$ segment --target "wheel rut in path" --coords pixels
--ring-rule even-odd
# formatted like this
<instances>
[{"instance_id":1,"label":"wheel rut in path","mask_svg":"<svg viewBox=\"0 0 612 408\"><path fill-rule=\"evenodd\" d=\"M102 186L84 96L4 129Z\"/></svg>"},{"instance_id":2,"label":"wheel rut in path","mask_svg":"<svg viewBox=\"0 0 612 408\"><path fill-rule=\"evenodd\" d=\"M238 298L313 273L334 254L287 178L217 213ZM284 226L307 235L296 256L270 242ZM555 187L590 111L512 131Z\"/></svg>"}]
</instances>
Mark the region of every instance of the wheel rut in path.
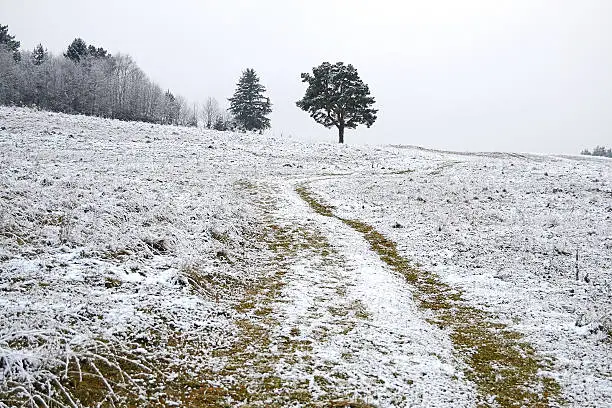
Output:
<instances>
[{"instance_id":1,"label":"wheel rut in path","mask_svg":"<svg viewBox=\"0 0 612 408\"><path fill-rule=\"evenodd\" d=\"M362 401L380 407L426 406L431 407L474 407L476 393L461 371L454 368L457 362L452 353L452 345L443 332L422 319L414 301L412 292L402 279L391 271L368 246L360 234L336 219L318 215L296 194L293 183L282 181L280 189L285 204L277 214L277 218L304 223L326 242L326 257L293 258L283 291L284 304L278 310L283 317L279 335L293 335L310 343L311 347L303 359L280 362L277 367L282 376L310 379L310 388L314 396L323 400L335 400Z\"/></svg>"},{"instance_id":2,"label":"wheel rut in path","mask_svg":"<svg viewBox=\"0 0 612 408\"><path fill-rule=\"evenodd\" d=\"M530 345L522 340L522 335L507 326L496 321L495 317L470 305L464 300L461 292L444 283L436 275L414 268L407 259L398 253L396 244L362 221L342 218L334 214L334 209L322 202L307 188L307 182L296 187L296 192L317 214L338 220L361 234L370 247L390 269L401 275L414 291L414 298L419 308L432 316L428 321L448 332L457 356L465 363L465 376L474 383L477 390L477 407L553 407L561 405L560 386L551 376L546 374L550 369L550 363L541 358Z\"/></svg>"},{"instance_id":3,"label":"wheel rut in path","mask_svg":"<svg viewBox=\"0 0 612 408\"><path fill-rule=\"evenodd\" d=\"M206 381L194 403L209 406L287 407L405 407L411 405L433 407L473 407L475 402L473 388L456 367L451 345L442 332L421 318L410 290L401 278L390 271L358 233L337 220L316 214L295 192L293 181L269 180L264 182L242 182L240 188L252 197L261 211L262 234L253 238L244 260L260 277L247 288L242 299L235 304L235 340L232 347L215 351L215 357L224 362L218 370L206 373Z\"/></svg>"},{"instance_id":4,"label":"wheel rut in path","mask_svg":"<svg viewBox=\"0 0 612 408\"><path fill-rule=\"evenodd\" d=\"M305 326L296 321L296 313L288 313L296 299L287 297L287 288L297 275L305 270L332 270L339 260L326 239L314 225L306 220L284 216L278 210L287 204L281 202L283 194L277 191L277 185L242 180L237 187L254 200L258 208L262 222L261 233L251 238L243 266L256 269L258 278L247 287L242 297L234 306L236 333L232 346L215 352L215 357L223 362L218 370L206 373L205 384L190 402L194 405L224 407L367 407L374 406L362 400L352 392L356 386L341 388L317 373L329 367L321 368L313 353L314 343L329 337L331 333L330 326L342 333L351 330L350 322L336 320L334 324ZM328 273L320 281L321 286L333 292L343 285L341 281ZM361 310L359 305L337 302L333 304L339 315L351 312L358 314ZM336 371L339 379L348 378L348 374ZM312 316L317 312L307 307L306 313ZM317 296L325 296L323 291Z\"/></svg>"}]
</instances>

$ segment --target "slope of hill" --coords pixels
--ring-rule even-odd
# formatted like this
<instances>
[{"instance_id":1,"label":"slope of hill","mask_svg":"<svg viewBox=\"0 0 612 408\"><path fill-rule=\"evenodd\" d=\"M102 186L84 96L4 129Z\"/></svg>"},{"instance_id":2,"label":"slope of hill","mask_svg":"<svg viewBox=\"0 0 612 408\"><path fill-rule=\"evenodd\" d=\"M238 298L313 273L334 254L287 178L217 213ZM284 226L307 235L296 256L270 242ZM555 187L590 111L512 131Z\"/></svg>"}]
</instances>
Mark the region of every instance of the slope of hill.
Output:
<instances>
[{"instance_id":1,"label":"slope of hill","mask_svg":"<svg viewBox=\"0 0 612 408\"><path fill-rule=\"evenodd\" d=\"M421 406L433 407L612 406L612 314L612 160L589 157L499 154L461 154L398 146L365 147L328 144L301 144L264 136L116 121L0 107L0 407L33 406Z\"/></svg>"}]
</instances>

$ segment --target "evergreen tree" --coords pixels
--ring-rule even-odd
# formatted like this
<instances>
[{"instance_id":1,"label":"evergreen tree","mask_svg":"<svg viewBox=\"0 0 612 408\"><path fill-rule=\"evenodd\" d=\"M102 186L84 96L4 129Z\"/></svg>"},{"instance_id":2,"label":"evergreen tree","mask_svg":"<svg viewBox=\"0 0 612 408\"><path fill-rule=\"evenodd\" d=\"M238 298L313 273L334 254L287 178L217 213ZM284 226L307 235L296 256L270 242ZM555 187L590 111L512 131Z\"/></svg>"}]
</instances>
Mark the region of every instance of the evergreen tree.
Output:
<instances>
[{"instance_id":1,"label":"evergreen tree","mask_svg":"<svg viewBox=\"0 0 612 408\"><path fill-rule=\"evenodd\" d=\"M606 154L606 150L604 146L599 146L598 144L593 150L592 156L605 156Z\"/></svg>"},{"instance_id":2,"label":"evergreen tree","mask_svg":"<svg viewBox=\"0 0 612 408\"><path fill-rule=\"evenodd\" d=\"M87 48L87 55L88 55L94 58L106 58L111 56L112 55L108 54L106 50L101 47L96 48L95 46L91 45L90 44Z\"/></svg>"},{"instance_id":3,"label":"evergreen tree","mask_svg":"<svg viewBox=\"0 0 612 408\"><path fill-rule=\"evenodd\" d=\"M64 56L69 59L76 63L77 63L84 59L88 54L88 49L85 41L80 38L76 38L68 47L66 52Z\"/></svg>"},{"instance_id":4,"label":"evergreen tree","mask_svg":"<svg viewBox=\"0 0 612 408\"><path fill-rule=\"evenodd\" d=\"M247 68L242 74L233 97L229 98L230 104L230 110L239 128L246 131L257 130L262 131L270 127L270 119L265 116L272 112L270 100L262 94L267 90L264 86L259 83L259 79L253 69Z\"/></svg>"},{"instance_id":5,"label":"evergreen tree","mask_svg":"<svg viewBox=\"0 0 612 408\"><path fill-rule=\"evenodd\" d=\"M21 55L19 52L20 42L15 40L15 37L8 33L8 26L0 25L0 45L6 47L9 51L13 53L13 57L15 61L21 61Z\"/></svg>"},{"instance_id":6,"label":"evergreen tree","mask_svg":"<svg viewBox=\"0 0 612 408\"><path fill-rule=\"evenodd\" d=\"M583 155L590 155L595 156L608 157L612 158L612 149L610 148L606 149L604 146L600 146L598 145L593 149L592 153L587 149L584 150L580 153Z\"/></svg>"},{"instance_id":7,"label":"evergreen tree","mask_svg":"<svg viewBox=\"0 0 612 408\"><path fill-rule=\"evenodd\" d=\"M221 131L225 131L229 129L228 128L227 124L224 119L222 115L218 115L212 127L215 130Z\"/></svg>"},{"instance_id":8,"label":"evergreen tree","mask_svg":"<svg viewBox=\"0 0 612 408\"><path fill-rule=\"evenodd\" d=\"M308 73L301 74L302 81L309 84L304 98L296 103L298 107L308 112L314 120L328 128L336 126L339 133L339 144L344 142L344 128L354 129L360 124L365 124L368 128L375 122L377 110L370 107L376 102L370 95L369 88L360 78L356 70L351 64L345 65L341 61L333 65L324 61L319 67L314 67L312 75Z\"/></svg>"},{"instance_id":9,"label":"evergreen tree","mask_svg":"<svg viewBox=\"0 0 612 408\"><path fill-rule=\"evenodd\" d=\"M48 54L47 50L43 48L42 44L39 43L34 49L32 53L32 63L37 66L42 64L44 61L48 59Z\"/></svg>"},{"instance_id":10,"label":"evergreen tree","mask_svg":"<svg viewBox=\"0 0 612 408\"><path fill-rule=\"evenodd\" d=\"M217 114L213 124L212 129L220 131L226 131L235 129L233 117L227 112L221 112Z\"/></svg>"}]
</instances>

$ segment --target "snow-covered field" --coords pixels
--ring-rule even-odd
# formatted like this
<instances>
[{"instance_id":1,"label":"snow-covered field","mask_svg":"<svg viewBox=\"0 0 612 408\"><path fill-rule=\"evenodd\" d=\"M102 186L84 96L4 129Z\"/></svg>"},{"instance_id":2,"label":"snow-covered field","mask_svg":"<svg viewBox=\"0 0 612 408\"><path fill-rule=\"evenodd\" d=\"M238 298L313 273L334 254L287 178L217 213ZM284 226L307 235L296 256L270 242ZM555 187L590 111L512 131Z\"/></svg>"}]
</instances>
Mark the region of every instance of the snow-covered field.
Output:
<instances>
[{"instance_id":1,"label":"snow-covered field","mask_svg":"<svg viewBox=\"0 0 612 408\"><path fill-rule=\"evenodd\" d=\"M465 155L408 149L397 153L408 159L406 163L415 172L393 176L368 175L320 181L314 184L322 198L336 207L340 216L366 220L399 244L401 251L425 269L434 272L446 282L461 289L473 304L498 316L526 335L525 339L544 355L554 358L554 375L563 387L569 406L612 406L612 160L586 160L582 157L556 157L495 154Z\"/></svg>"},{"instance_id":2,"label":"snow-covered field","mask_svg":"<svg viewBox=\"0 0 612 408\"><path fill-rule=\"evenodd\" d=\"M264 136L124 122L0 107L0 406L358 406L409 407L533 406L612 407L612 160L592 157L438 152L403 146L370 147L329 144L303 144ZM532 384L526 380L498 395L481 383L471 354L457 342L455 326L434 324L440 312L419 302L419 290L365 239L366 235L343 220L360 220L396 244L395 259L407 259L415 270L433 274L443 286L461 293L460 307L486 317L483 326L495 324L516 335L516 350L530 350L524 361L537 362L533 375L552 380L554 393L533 388L542 400L506 399ZM333 211L334 218L315 211L295 189L302 188ZM500 360L486 360L494 378L504 376Z\"/></svg>"}]
</instances>

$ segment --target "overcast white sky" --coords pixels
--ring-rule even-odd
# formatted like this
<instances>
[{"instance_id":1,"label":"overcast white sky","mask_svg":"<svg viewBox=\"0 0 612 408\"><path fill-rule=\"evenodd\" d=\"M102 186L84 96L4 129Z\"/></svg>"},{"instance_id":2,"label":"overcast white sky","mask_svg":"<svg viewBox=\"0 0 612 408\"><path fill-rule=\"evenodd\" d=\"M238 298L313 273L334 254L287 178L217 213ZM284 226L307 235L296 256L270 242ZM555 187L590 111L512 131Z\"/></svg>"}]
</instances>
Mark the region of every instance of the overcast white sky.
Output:
<instances>
[{"instance_id":1,"label":"overcast white sky","mask_svg":"<svg viewBox=\"0 0 612 408\"><path fill-rule=\"evenodd\" d=\"M318 0L302 1L282 0L164 1L138 0L0 0L0 24L6 25L27 50L42 42L51 52L61 53L76 36L112 52L128 53L153 80L194 102L213 95L225 106L243 69L254 67L273 102L272 127L275 134L307 141L336 141L336 129L327 130L294 105L306 90L299 75L324 61L352 63L371 90L380 111L375 126L346 131L346 143L378 143L411 144L442 149L484 151L578 152L597 144L612 145L612 0L445 0L400 1Z\"/></svg>"}]
</instances>

